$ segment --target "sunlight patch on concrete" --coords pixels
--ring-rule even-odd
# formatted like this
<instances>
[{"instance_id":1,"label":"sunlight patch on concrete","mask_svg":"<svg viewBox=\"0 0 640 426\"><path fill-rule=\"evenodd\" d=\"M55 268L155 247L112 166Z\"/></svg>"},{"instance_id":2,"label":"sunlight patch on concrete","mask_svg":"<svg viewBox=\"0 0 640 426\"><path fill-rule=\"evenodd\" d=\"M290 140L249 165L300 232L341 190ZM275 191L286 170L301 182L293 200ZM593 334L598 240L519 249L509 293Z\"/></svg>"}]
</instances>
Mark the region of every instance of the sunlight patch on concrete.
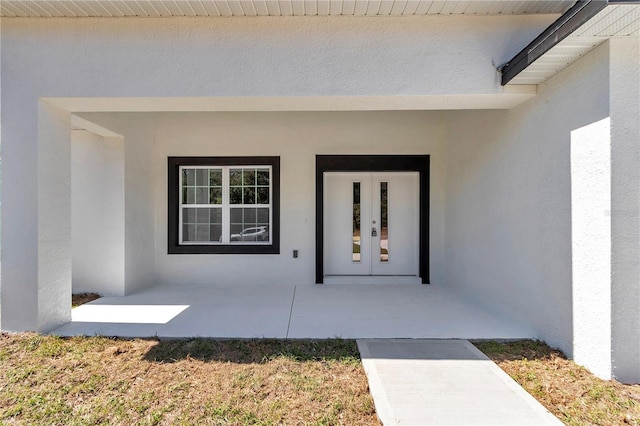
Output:
<instances>
[{"instance_id":1,"label":"sunlight patch on concrete","mask_svg":"<svg viewBox=\"0 0 640 426\"><path fill-rule=\"evenodd\" d=\"M83 305L72 310L72 322L109 323L166 324L181 313L187 309L190 305L94 305Z\"/></svg>"}]
</instances>

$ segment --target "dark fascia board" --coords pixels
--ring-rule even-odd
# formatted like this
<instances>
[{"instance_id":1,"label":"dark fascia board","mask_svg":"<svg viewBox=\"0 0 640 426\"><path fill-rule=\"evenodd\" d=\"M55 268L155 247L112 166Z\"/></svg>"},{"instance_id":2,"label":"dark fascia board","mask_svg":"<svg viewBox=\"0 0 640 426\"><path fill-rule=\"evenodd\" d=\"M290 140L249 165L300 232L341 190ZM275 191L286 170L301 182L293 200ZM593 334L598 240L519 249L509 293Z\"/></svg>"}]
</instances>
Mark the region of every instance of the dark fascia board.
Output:
<instances>
[{"instance_id":1,"label":"dark fascia board","mask_svg":"<svg viewBox=\"0 0 640 426\"><path fill-rule=\"evenodd\" d=\"M512 59L504 65L500 66L502 73L502 79L501 84L504 86L532 63L592 18L610 4L640 3L640 1L636 0L609 1L607 0L579 0L566 12L557 20L546 29Z\"/></svg>"}]
</instances>

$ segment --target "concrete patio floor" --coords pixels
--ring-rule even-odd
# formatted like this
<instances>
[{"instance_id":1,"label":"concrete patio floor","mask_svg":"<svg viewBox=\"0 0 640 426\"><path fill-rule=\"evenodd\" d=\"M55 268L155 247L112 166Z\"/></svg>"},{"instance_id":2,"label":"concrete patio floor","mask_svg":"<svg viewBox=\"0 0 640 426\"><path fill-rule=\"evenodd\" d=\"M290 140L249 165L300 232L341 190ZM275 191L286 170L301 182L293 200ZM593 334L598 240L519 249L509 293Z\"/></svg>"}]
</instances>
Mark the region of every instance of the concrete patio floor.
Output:
<instances>
[{"instance_id":1,"label":"concrete patio floor","mask_svg":"<svg viewBox=\"0 0 640 426\"><path fill-rule=\"evenodd\" d=\"M52 331L56 335L103 335L107 336L176 338L183 337L248 338L444 338L469 339L507 339L536 337L532 330L511 318L502 317L470 302L456 293L438 285L403 284L399 285L320 285L307 284L294 286L212 286L208 287L180 286L162 286L154 287L123 297L105 297L72 310L72 321Z\"/></svg>"}]
</instances>

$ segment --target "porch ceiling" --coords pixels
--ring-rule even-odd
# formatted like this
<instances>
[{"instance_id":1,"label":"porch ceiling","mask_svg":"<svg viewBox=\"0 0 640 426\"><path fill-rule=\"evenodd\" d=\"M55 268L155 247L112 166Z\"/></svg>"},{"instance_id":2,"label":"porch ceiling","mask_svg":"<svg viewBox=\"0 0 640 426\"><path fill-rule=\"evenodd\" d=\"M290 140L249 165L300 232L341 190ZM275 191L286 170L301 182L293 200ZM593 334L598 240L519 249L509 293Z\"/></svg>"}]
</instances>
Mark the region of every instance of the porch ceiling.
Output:
<instances>
[{"instance_id":1,"label":"porch ceiling","mask_svg":"<svg viewBox=\"0 0 640 426\"><path fill-rule=\"evenodd\" d=\"M562 29L572 25L569 20L554 32L547 30L513 59L503 70L503 84L514 85L533 85L542 83L568 66L611 37L640 37L640 2L630 1L623 3L597 1L583 2L587 7L597 8L595 14L574 28ZM563 33L568 35L563 39ZM548 48L550 44L554 47ZM567 15L573 13L569 11Z\"/></svg>"},{"instance_id":2,"label":"porch ceiling","mask_svg":"<svg viewBox=\"0 0 640 426\"><path fill-rule=\"evenodd\" d=\"M42 0L2 0L0 4L0 16L7 17L132 17L213 16L327 16L332 15L365 16L445 15L456 14L467 15L560 14L569 9L576 0L525 0L521 1L501 0L383 0L376 1L360 0L224 0L217 1L207 0Z\"/></svg>"}]
</instances>

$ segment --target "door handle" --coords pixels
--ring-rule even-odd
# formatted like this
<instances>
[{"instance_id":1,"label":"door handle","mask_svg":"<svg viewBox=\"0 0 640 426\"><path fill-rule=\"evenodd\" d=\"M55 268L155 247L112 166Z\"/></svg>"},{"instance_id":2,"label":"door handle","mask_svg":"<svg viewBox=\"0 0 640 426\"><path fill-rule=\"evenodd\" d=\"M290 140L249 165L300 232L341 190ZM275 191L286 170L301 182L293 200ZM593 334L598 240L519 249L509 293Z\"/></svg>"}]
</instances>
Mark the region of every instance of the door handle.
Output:
<instances>
[{"instance_id":1,"label":"door handle","mask_svg":"<svg viewBox=\"0 0 640 426\"><path fill-rule=\"evenodd\" d=\"M373 237L377 237L377 231L375 227L373 227L371 232L371 236Z\"/></svg>"}]
</instances>

